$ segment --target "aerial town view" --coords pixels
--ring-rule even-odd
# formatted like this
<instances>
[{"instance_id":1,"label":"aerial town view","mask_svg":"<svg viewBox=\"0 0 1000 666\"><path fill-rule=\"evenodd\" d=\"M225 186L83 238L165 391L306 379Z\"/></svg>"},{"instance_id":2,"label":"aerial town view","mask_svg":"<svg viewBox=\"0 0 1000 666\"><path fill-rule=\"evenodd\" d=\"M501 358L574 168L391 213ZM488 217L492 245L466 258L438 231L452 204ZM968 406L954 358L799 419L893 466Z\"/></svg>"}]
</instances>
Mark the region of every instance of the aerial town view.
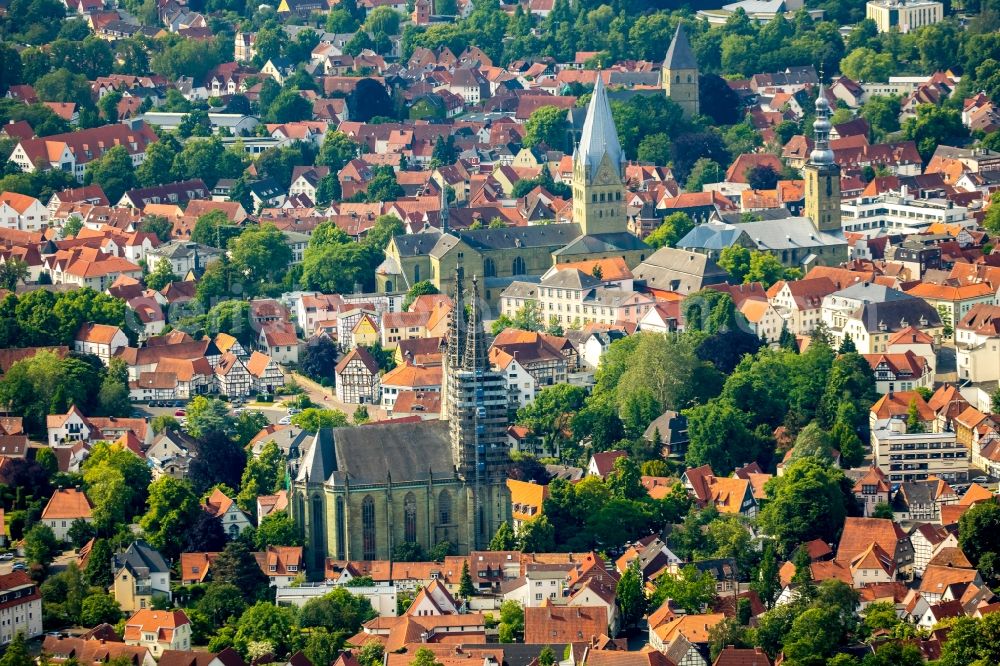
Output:
<instances>
[{"instance_id":1,"label":"aerial town view","mask_svg":"<svg viewBox=\"0 0 1000 666\"><path fill-rule=\"evenodd\" d=\"M0 0L0 666L1000 666L1000 0Z\"/></svg>"}]
</instances>

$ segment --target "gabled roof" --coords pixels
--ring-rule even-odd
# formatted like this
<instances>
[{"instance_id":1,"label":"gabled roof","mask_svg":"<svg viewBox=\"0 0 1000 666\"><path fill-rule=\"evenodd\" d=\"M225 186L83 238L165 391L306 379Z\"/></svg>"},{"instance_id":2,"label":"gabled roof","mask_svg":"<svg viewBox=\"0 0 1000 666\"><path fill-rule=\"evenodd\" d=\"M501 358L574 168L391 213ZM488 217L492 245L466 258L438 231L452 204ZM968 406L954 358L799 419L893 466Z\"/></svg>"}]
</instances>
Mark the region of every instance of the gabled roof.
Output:
<instances>
[{"instance_id":1,"label":"gabled roof","mask_svg":"<svg viewBox=\"0 0 1000 666\"><path fill-rule=\"evenodd\" d=\"M62 519L66 520L87 519L92 518L92 507L86 495L81 491L75 488L61 489L55 491L41 514L42 519Z\"/></svg>"},{"instance_id":2,"label":"gabled roof","mask_svg":"<svg viewBox=\"0 0 1000 666\"><path fill-rule=\"evenodd\" d=\"M848 517L845 521L843 532L837 550L836 560L846 564L853 561L857 555L865 551L873 542L877 544L886 552L895 555L897 551L897 545L900 540L905 539L906 535L898 524L889 519L875 518Z\"/></svg>"}]
</instances>

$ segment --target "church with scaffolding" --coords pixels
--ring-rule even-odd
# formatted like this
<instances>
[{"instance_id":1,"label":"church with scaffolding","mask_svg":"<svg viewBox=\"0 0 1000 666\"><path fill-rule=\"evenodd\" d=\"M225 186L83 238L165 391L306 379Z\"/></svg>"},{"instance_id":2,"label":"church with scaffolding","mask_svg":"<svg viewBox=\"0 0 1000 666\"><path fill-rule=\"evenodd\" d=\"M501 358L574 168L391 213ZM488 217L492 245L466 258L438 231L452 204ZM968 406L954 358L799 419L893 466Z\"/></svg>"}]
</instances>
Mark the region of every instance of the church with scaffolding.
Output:
<instances>
[{"instance_id":1,"label":"church with scaffolding","mask_svg":"<svg viewBox=\"0 0 1000 666\"><path fill-rule=\"evenodd\" d=\"M448 541L459 555L485 548L501 523L511 521L511 505L506 483L508 465L506 384L501 372L490 369L482 313L483 300L476 277L467 286L461 266L456 270L454 293L455 306L449 327L441 420L394 424L390 423L320 430L306 449L290 489L290 513L306 539L306 569L320 576L326 560L388 560L397 544L418 544L425 550Z\"/></svg>"}]
</instances>

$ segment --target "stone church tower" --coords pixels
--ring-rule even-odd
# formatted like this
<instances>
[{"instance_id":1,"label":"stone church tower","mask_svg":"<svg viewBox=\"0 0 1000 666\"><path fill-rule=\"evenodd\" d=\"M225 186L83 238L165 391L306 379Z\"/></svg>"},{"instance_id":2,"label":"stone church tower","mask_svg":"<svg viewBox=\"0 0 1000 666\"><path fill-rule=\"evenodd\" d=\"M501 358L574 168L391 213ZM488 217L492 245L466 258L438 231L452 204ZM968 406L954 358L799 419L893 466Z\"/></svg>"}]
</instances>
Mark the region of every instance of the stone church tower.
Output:
<instances>
[{"instance_id":1,"label":"stone church tower","mask_svg":"<svg viewBox=\"0 0 1000 666\"><path fill-rule=\"evenodd\" d=\"M678 104L682 109L686 117L690 117L699 113L699 100L698 63L682 24L678 24L676 31L666 54L661 73L661 84L668 97Z\"/></svg>"},{"instance_id":2,"label":"stone church tower","mask_svg":"<svg viewBox=\"0 0 1000 666\"><path fill-rule=\"evenodd\" d=\"M481 313L482 304L476 277L472 279L471 299L467 310L463 292L464 284L463 267L458 267L455 293L447 344L446 372L442 414L447 417L452 454L458 476L465 484L470 548L485 549L501 522L510 522L511 503L506 485L509 447L507 443L508 400L506 380L502 372L491 367Z\"/></svg>"},{"instance_id":3,"label":"stone church tower","mask_svg":"<svg viewBox=\"0 0 1000 666\"><path fill-rule=\"evenodd\" d=\"M810 218L817 230L832 233L842 232L841 215L840 167L834 160L834 155L829 145L830 123L831 110L829 102L825 96L823 86L820 86L819 95L815 104L814 139L814 147L809 160L802 170L805 183L805 216Z\"/></svg>"},{"instance_id":4,"label":"stone church tower","mask_svg":"<svg viewBox=\"0 0 1000 666\"><path fill-rule=\"evenodd\" d=\"M580 226L581 232L584 236L625 232L627 230L625 203L623 199L625 156L620 144L603 80L599 71L583 127L581 137L573 156L573 221Z\"/></svg>"}]
</instances>

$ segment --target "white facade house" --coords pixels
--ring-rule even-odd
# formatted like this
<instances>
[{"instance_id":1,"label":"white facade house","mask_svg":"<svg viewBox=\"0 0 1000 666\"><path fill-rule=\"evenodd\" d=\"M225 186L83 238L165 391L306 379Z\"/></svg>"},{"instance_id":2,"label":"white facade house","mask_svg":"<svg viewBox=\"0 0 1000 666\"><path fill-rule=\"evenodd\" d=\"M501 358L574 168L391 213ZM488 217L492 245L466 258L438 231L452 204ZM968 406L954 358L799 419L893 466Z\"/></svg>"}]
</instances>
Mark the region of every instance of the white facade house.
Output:
<instances>
[{"instance_id":1,"label":"white facade house","mask_svg":"<svg viewBox=\"0 0 1000 666\"><path fill-rule=\"evenodd\" d=\"M83 325L76 335L74 342L74 348L75 352L92 354L98 357L105 365L109 364L112 356L120 349L127 347L129 343L127 335L117 326L88 323Z\"/></svg>"},{"instance_id":2,"label":"white facade house","mask_svg":"<svg viewBox=\"0 0 1000 666\"><path fill-rule=\"evenodd\" d=\"M38 231L48 226L50 211L39 200L33 197L12 192L2 192L0 196L0 228L13 229L24 231Z\"/></svg>"},{"instance_id":3,"label":"white facade house","mask_svg":"<svg viewBox=\"0 0 1000 666\"><path fill-rule=\"evenodd\" d=\"M15 571L0 576L0 645L6 645L19 633L29 640L42 634L42 604L41 595L35 582L24 571Z\"/></svg>"},{"instance_id":4,"label":"white facade house","mask_svg":"<svg viewBox=\"0 0 1000 666\"><path fill-rule=\"evenodd\" d=\"M536 394L537 386L534 377L512 356L499 350L497 350L491 354L491 361L494 366L503 372L507 381L509 394L512 405L516 404L517 408L522 408L533 402Z\"/></svg>"}]
</instances>

